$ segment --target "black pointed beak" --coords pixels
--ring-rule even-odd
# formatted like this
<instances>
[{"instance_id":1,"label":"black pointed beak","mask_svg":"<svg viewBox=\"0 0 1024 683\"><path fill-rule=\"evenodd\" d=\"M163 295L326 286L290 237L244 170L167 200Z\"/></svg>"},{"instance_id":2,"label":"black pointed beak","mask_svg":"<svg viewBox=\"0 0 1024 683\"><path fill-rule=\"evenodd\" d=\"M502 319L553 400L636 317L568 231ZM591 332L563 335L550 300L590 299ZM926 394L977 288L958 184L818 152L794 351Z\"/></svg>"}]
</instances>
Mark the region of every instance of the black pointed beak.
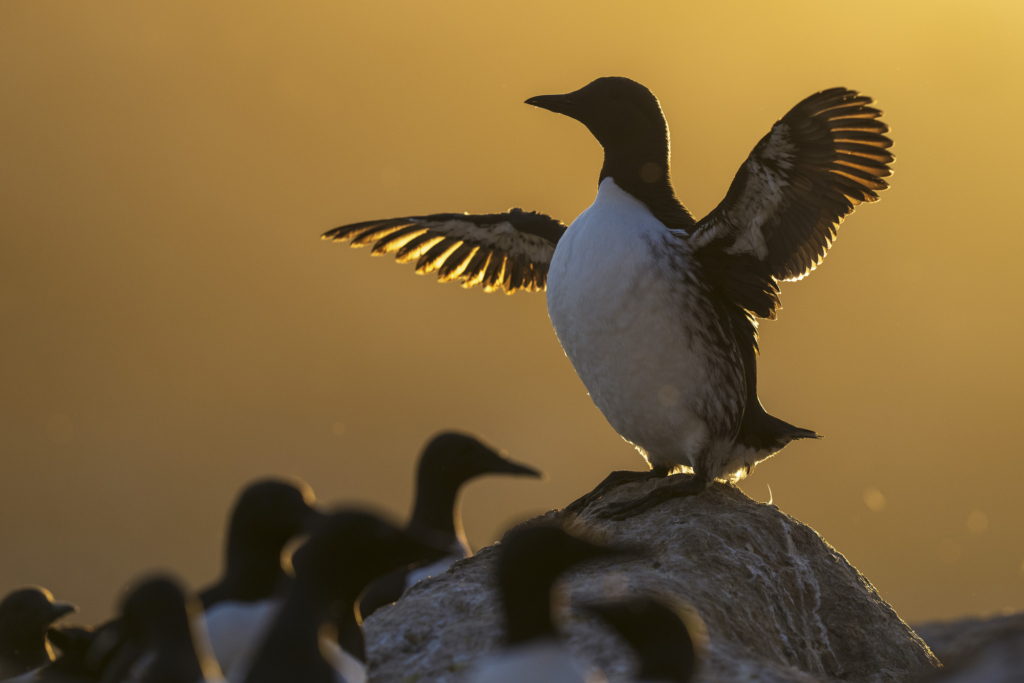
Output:
<instances>
[{"instance_id":1,"label":"black pointed beak","mask_svg":"<svg viewBox=\"0 0 1024 683\"><path fill-rule=\"evenodd\" d=\"M52 604L50 615L50 624L58 620L62 617L70 613L78 612L78 607L71 603L58 602Z\"/></svg>"},{"instance_id":2,"label":"black pointed beak","mask_svg":"<svg viewBox=\"0 0 1024 683\"><path fill-rule=\"evenodd\" d=\"M490 472L495 473L526 476L541 479L544 477L542 472L527 465L518 463L506 458L502 458L491 467Z\"/></svg>"},{"instance_id":3,"label":"black pointed beak","mask_svg":"<svg viewBox=\"0 0 1024 683\"><path fill-rule=\"evenodd\" d=\"M546 95L531 97L524 103L554 112L563 114L575 118L576 113L582 109L583 105L571 94Z\"/></svg>"}]
</instances>

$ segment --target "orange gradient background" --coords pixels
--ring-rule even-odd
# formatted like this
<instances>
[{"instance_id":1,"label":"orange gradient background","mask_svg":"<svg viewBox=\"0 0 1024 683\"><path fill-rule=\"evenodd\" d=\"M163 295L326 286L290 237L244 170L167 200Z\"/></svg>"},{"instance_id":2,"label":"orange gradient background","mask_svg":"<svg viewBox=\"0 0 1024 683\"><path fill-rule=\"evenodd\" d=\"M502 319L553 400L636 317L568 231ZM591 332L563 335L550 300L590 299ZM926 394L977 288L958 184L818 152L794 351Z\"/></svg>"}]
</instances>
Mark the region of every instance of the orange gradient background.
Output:
<instances>
[{"instance_id":1,"label":"orange gradient background","mask_svg":"<svg viewBox=\"0 0 1024 683\"><path fill-rule=\"evenodd\" d=\"M424 440L441 427L471 430L548 473L546 482L492 477L467 486L463 506L469 538L479 548L519 518L570 502L614 469L640 469L643 460L613 432L589 399L551 331L542 294L506 296L438 284L390 262L319 240L320 232L349 221L439 211L491 212L518 205L571 221L594 197L602 151L581 124L522 104L529 96L574 90L600 75L630 75L659 95L672 128L676 191L699 216L716 206L746 154L776 119L809 93L840 84L876 97L896 140L893 188L847 221L824 266L800 283L784 284L780 321L762 325L761 398L773 415L825 434L824 441L796 444L760 466L741 488L814 527L868 577L907 621L1024 609L1024 462L1019 424L1022 402L1021 188L1024 183L1024 8L1013 2L822 3L392 2L302 0L297 2L119 1L97 3L3 0L0 12L0 592L33 582L81 605L83 622L105 618L125 582L149 569L171 568L194 587L216 578L227 510L244 482L272 472L303 477L323 501L373 503L400 517L409 513L415 459Z\"/></svg>"}]
</instances>

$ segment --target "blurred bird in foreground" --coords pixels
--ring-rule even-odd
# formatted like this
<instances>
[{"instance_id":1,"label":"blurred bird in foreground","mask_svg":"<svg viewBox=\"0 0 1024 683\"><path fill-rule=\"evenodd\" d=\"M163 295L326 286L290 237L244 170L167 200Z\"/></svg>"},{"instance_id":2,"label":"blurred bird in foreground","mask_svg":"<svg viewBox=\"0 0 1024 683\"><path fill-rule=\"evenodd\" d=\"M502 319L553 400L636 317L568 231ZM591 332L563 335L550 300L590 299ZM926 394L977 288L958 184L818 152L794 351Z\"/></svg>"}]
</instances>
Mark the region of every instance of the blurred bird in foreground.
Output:
<instances>
[{"instance_id":1,"label":"blurred bird in foreground","mask_svg":"<svg viewBox=\"0 0 1024 683\"><path fill-rule=\"evenodd\" d=\"M203 637L194 635L186 596L177 582L167 577L159 576L144 581L130 592L123 605L121 625L125 641L103 676L102 683L197 683L222 681L221 672ZM192 609L202 609L197 601Z\"/></svg>"},{"instance_id":2,"label":"blurred bird in foreground","mask_svg":"<svg viewBox=\"0 0 1024 683\"><path fill-rule=\"evenodd\" d=\"M669 130L659 102L647 88L627 78L600 78L573 93L532 97L526 102L582 122L605 149L596 199L569 227L546 215L514 209L500 214L473 215L453 213L412 216L350 224L327 232L323 237L362 246L373 243L373 254L394 253L400 262L415 261L417 273L437 272L441 281L458 280L466 287L481 284L486 291L546 290L549 316L563 348L594 401L616 431L645 455L651 472L615 472L575 506L577 510L621 483L683 471L691 473L638 499L608 506L601 514L622 520L671 498L699 493L715 480L736 481L793 440L819 436L766 413L756 395L757 318L774 319L780 306L780 281L802 279L822 262L843 220L859 203L876 201L891 172L891 142L870 98L841 87L813 94L794 107L763 137L741 166L722 202L704 218L697 221L676 197L670 178Z\"/></svg>"},{"instance_id":3,"label":"blurred bird in foreground","mask_svg":"<svg viewBox=\"0 0 1024 683\"><path fill-rule=\"evenodd\" d=\"M551 601L554 584L565 571L580 563L626 555L629 551L598 545L570 535L559 527L551 525L536 525L514 530L506 535L499 548L497 579L506 628L505 642L498 652L484 657L474 664L467 676L468 683L520 683L526 681L533 683L596 683L603 677L587 675L565 646L552 619Z\"/></svg>"},{"instance_id":4,"label":"blurred bird in foreground","mask_svg":"<svg viewBox=\"0 0 1024 683\"><path fill-rule=\"evenodd\" d=\"M689 683L693 678L696 667L696 653L689 630L678 612L665 604L649 597L636 597L621 602L583 605L584 609L601 617L633 647L640 660L640 669L634 678L638 681L665 683Z\"/></svg>"},{"instance_id":5,"label":"blurred bird in foreground","mask_svg":"<svg viewBox=\"0 0 1024 683\"><path fill-rule=\"evenodd\" d=\"M325 648L321 632L330 622L331 607L336 603L348 606L349 621L356 622L356 602L360 594L372 580L429 552L431 545L370 513L353 510L346 510L329 515L309 540L293 554L295 577L287 596L271 627L254 655L247 675L237 679L233 671L229 680L250 683L339 683L345 679L325 656L334 656L331 650Z\"/></svg>"},{"instance_id":6,"label":"blurred bird in foreground","mask_svg":"<svg viewBox=\"0 0 1024 683\"><path fill-rule=\"evenodd\" d=\"M70 603L54 602L52 594L48 590L37 587L28 587L9 593L0 604L0 680L14 678L48 665L53 659L53 654L47 639L47 631L50 625L62 617L78 609Z\"/></svg>"},{"instance_id":7,"label":"blurred bird in foreground","mask_svg":"<svg viewBox=\"0 0 1024 683\"><path fill-rule=\"evenodd\" d=\"M289 540L313 529L323 517L313 506L315 499L312 489L304 482L297 480L265 479L254 482L245 488L234 507L231 515L226 546L225 573L219 582L199 594L204 604L206 626L214 653L224 673L230 675L236 663L246 657L248 652L257 645L279 610L291 580L282 567L281 554Z\"/></svg>"}]
</instances>

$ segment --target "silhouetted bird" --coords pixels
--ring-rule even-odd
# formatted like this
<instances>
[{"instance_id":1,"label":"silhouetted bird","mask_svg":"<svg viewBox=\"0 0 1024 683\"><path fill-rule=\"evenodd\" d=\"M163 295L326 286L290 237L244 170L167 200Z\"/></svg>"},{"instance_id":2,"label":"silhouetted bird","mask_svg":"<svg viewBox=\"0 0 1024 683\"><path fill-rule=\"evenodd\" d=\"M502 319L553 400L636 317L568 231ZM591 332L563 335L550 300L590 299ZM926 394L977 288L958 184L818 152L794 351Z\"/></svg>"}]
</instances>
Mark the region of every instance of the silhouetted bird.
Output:
<instances>
[{"instance_id":1,"label":"silhouetted bird","mask_svg":"<svg viewBox=\"0 0 1024 683\"><path fill-rule=\"evenodd\" d=\"M640 660L640 668L635 680L668 683L687 683L692 680L696 666L696 655L692 639L685 623L677 612L665 604L648 597L638 597L615 603L583 605L584 609L598 615L618 632L635 650Z\"/></svg>"},{"instance_id":2,"label":"silhouetted bird","mask_svg":"<svg viewBox=\"0 0 1024 683\"><path fill-rule=\"evenodd\" d=\"M604 510L604 514L623 519L671 497L698 493L716 479L736 480L793 440L818 436L767 414L758 400L756 386L757 318L774 319L780 304L779 281L801 279L822 262L843 218L860 202L877 200L893 158L885 124L869 98L842 87L808 96L775 124L744 161L722 203L698 222L676 197L669 176L669 131L658 100L647 88L627 78L600 78L574 93L530 98L527 103L569 116L585 124L605 149L597 198L568 228L546 215L518 210L489 215L438 214L369 221L333 229L323 237L361 246L374 243L374 254L394 253L400 262L415 261L418 273L438 272L439 279L492 290L547 290L548 311L559 340L594 401L616 431L640 450L652 468L650 473L615 472L579 504L583 505L623 481L665 476L682 467L695 473L645 496Z\"/></svg>"},{"instance_id":3,"label":"silhouetted bird","mask_svg":"<svg viewBox=\"0 0 1024 683\"><path fill-rule=\"evenodd\" d=\"M540 477L541 473L533 468L513 462L473 437L461 433L447 432L434 437L426 447L420 459L418 468L415 505L407 529L423 536L428 535L435 540L434 545L450 548L450 554L436 561L429 557L421 558L419 566L402 568L371 584L360 603L361 617L365 619L381 606L397 601L405 591L420 580L441 574L456 561L469 557L472 553L464 534L458 498L461 486L471 479L486 474L504 474Z\"/></svg>"},{"instance_id":4,"label":"silhouetted bird","mask_svg":"<svg viewBox=\"0 0 1024 683\"><path fill-rule=\"evenodd\" d=\"M292 560L295 576L283 605L254 656L244 681L248 683L336 683L342 679L335 667L322 654L321 628L330 620L330 608L336 603L348 605L351 622L355 622L356 599L372 580L421 556L429 547L413 535L367 513L356 511L341 511L327 517L308 541L294 553ZM233 671L230 680L237 680Z\"/></svg>"},{"instance_id":5,"label":"silhouetted bird","mask_svg":"<svg viewBox=\"0 0 1024 683\"><path fill-rule=\"evenodd\" d=\"M265 599L279 592L287 578L281 566L281 552L288 541L311 528L320 515L313 506L315 499L312 489L303 482L269 479L255 482L243 491L234 508L229 522L224 575L218 583L200 592L199 596L206 610L223 600L252 601Z\"/></svg>"},{"instance_id":6,"label":"silhouetted bird","mask_svg":"<svg viewBox=\"0 0 1024 683\"><path fill-rule=\"evenodd\" d=\"M0 604L0 680L12 678L48 665L54 658L47 639L47 630L51 624L65 615L78 609L70 603L53 602L53 596L48 590L36 587L28 587L9 593Z\"/></svg>"},{"instance_id":7,"label":"silhouetted bird","mask_svg":"<svg viewBox=\"0 0 1024 683\"><path fill-rule=\"evenodd\" d=\"M196 644L204 644L203 639L194 637L185 595L175 580L164 577L156 577L145 581L131 591L123 604L121 626L125 641L103 676L103 683L192 683L221 680L221 673L213 656L202 648L197 652Z\"/></svg>"},{"instance_id":8,"label":"silhouetted bird","mask_svg":"<svg viewBox=\"0 0 1024 683\"><path fill-rule=\"evenodd\" d=\"M572 536L556 526L539 525L511 531L500 543L497 572L498 587L506 625L505 645L499 652L485 657L475 664L467 676L468 683L575 683L587 680L586 674L563 644L552 618L551 597L554 584L562 573L577 564L600 558L624 555L622 550L600 546Z\"/></svg>"},{"instance_id":9,"label":"silhouetted bird","mask_svg":"<svg viewBox=\"0 0 1024 683\"><path fill-rule=\"evenodd\" d=\"M290 579L282 569L281 554L289 540L313 528L322 516L313 506L315 501L312 489L303 482L269 479L255 482L244 490L234 508L229 523L224 576L217 584L199 593L206 609L205 618L211 646L224 673L228 675L234 666L259 640L272 621Z\"/></svg>"}]
</instances>

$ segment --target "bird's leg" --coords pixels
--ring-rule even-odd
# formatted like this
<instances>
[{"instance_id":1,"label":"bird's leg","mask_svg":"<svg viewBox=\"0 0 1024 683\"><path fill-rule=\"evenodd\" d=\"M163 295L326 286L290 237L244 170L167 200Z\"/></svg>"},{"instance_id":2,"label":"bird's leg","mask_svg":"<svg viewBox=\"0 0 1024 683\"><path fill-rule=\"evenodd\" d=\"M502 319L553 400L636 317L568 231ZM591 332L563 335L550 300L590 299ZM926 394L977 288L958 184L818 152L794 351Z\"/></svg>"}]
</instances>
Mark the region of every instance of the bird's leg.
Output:
<instances>
[{"instance_id":1,"label":"bird's leg","mask_svg":"<svg viewBox=\"0 0 1024 683\"><path fill-rule=\"evenodd\" d=\"M571 503L564 509L568 512L577 513L615 488L623 484L644 481L651 479L666 477L670 471L667 467L655 466L646 472L628 471L612 471L594 490Z\"/></svg>"},{"instance_id":2,"label":"bird's leg","mask_svg":"<svg viewBox=\"0 0 1024 683\"><path fill-rule=\"evenodd\" d=\"M660 487L637 499L609 504L598 513L599 517L620 521L637 515L673 498L696 495L704 491L711 482L706 477L699 475L676 475L680 478L676 482Z\"/></svg>"}]
</instances>

